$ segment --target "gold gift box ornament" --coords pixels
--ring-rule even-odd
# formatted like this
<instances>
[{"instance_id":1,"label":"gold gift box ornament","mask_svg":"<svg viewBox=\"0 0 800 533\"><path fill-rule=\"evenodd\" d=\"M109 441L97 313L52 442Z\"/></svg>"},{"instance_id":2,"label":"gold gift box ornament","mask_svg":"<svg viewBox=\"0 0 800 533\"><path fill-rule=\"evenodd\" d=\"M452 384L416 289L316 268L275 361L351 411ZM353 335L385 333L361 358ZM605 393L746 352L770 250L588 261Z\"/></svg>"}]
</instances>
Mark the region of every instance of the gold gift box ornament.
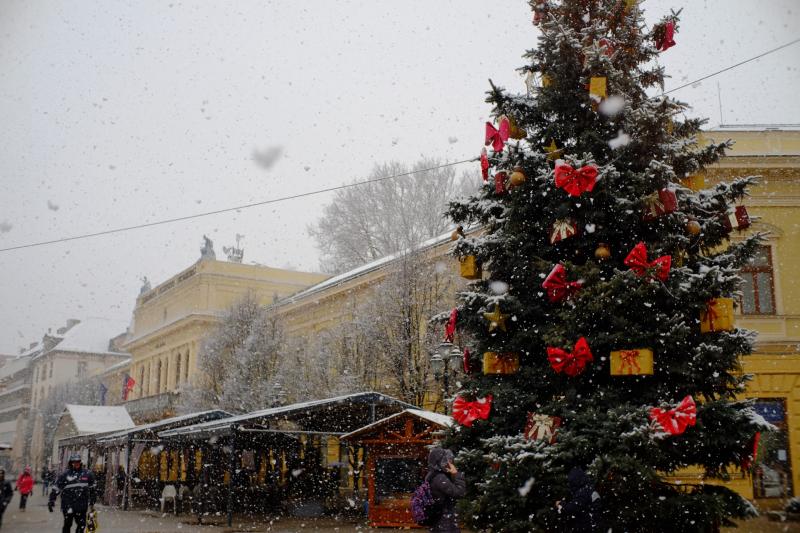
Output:
<instances>
[{"instance_id":1,"label":"gold gift box ornament","mask_svg":"<svg viewBox=\"0 0 800 533\"><path fill-rule=\"evenodd\" d=\"M706 302L706 308L701 313L700 317L701 325L700 329L702 333L725 331L730 331L734 329L734 304L732 298L714 298Z\"/></svg>"},{"instance_id":2,"label":"gold gift box ornament","mask_svg":"<svg viewBox=\"0 0 800 533\"><path fill-rule=\"evenodd\" d=\"M701 174L687 176L680 180L681 185L692 190L697 191L705 188L705 177Z\"/></svg>"},{"instance_id":3,"label":"gold gift box ornament","mask_svg":"<svg viewBox=\"0 0 800 533\"><path fill-rule=\"evenodd\" d=\"M520 365L518 353L510 352L485 352L483 355L483 372L485 375L498 374L515 374L519 369Z\"/></svg>"},{"instance_id":4,"label":"gold gift box ornament","mask_svg":"<svg viewBox=\"0 0 800 533\"><path fill-rule=\"evenodd\" d=\"M635 348L633 349L611 351L611 359L610 372L612 376L633 375L653 375L654 371L654 357L652 349L648 348Z\"/></svg>"},{"instance_id":5,"label":"gold gift box ornament","mask_svg":"<svg viewBox=\"0 0 800 533\"><path fill-rule=\"evenodd\" d=\"M462 278L472 280L482 279L482 269L480 264L478 261L476 256L472 255L468 255L460 259L460 274Z\"/></svg>"}]
</instances>

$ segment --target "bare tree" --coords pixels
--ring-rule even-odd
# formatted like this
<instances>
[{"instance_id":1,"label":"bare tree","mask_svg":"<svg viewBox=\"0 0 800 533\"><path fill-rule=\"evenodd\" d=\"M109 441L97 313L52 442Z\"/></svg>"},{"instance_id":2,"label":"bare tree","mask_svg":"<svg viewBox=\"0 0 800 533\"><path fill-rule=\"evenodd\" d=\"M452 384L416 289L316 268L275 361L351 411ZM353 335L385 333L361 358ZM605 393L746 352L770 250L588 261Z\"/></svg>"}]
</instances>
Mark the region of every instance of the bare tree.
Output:
<instances>
[{"instance_id":1,"label":"bare tree","mask_svg":"<svg viewBox=\"0 0 800 533\"><path fill-rule=\"evenodd\" d=\"M321 254L321 267L323 271L335 273L345 271L382 257L410 248L429 238L442 234L450 225L444 214L448 202L474 188L475 178L469 174L457 178L454 166L428 170L441 165L443 161L433 158L423 158L410 167L394 161L374 166L370 180L416 171L408 176L383 180L341 190L336 193L332 202L323 209L323 213L318 222L307 229L314 239Z\"/></svg>"},{"instance_id":2,"label":"bare tree","mask_svg":"<svg viewBox=\"0 0 800 533\"><path fill-rule=\"evenodd\" d=\"M217 408L235 412L245 412L265 408L275 402L275 386L284 346L282 331L277 322L264 306L260 305L252 294L248 294L228 310L215 330L205 339L198 356L199 377L196 383L186 388L181 395L180 410L186 412L212 408Z\"/></svg>"}]
</instances>

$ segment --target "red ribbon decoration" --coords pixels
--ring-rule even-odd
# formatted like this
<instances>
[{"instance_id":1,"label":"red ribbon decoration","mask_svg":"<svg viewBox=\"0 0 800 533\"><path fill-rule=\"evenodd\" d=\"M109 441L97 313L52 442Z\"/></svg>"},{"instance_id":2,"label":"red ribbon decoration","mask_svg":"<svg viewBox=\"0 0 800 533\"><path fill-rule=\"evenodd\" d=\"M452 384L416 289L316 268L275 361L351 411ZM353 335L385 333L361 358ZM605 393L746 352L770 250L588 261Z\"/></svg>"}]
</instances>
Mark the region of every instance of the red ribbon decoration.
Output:
<instances>
[{"instance_id":1,"label":"red ribbon decoration","mask_svg":"<svg viewBox=\"0 0 800 533\"><path fill-rule=\"evenodd\" d=\"M485 148L481 148L480 163L483 181L488 183L489 171L488 173L489 164L487 152Z\"/></svg>"},{"instance_id":2,"label":"red ribbon decoration","mask_svg":"<svg viewBox=\"0 0 800 533\"><path fill-rule=\"evenodd\" d=\"M639 374L641 370L638 360L641 353L637 350L622 350L620 354L620 372L624 372L627 368L629 375L634 373Z\"/></svg>"},{"instance_id":3,"label":"red ribbon decoration","mask_svg":"<svg viewBox=\"0 0 800 533\"><path fill-rule=\"evenodd\" d=\"M492 399L492 394L485 397L471 402L465 400L462 396L457 396L453 403L452 410L452 416L457 423L470 428L476 420L487 420L491 409Z\"/></svg>"},{"instance_id":4,"label":"red ribbon decoration","mask_svg":"<svg viewBox=\"0 0 800 533\"><path fill-rule=\"evenodd\" d=\"M470 359L471 355L468 347L464 347L463 358L463 369L465 374L469 374L471 371Z\"/></svg>"},{"instance_id":5,"label":"red ribbon decoration","mask_svg":"<svg viewBox=\"0 0 800 533\"><path fill-rule=\"evenodd\" d=\"M672 435L678 435L683 433L688 426L694 426L696 422L696 405L694 400L691 395L687 395L676 408L666 410L656 407L650 409L650 418L661 426L664 431Z\"/></svg>"},{"instance_id":6,"label":"red ribbon decoration","mask_svg":"<svg viewBox=\"0 0 800 533\"><path fill-rule=\"evenodd\" d=\"M458 313L457 308L453 308L450 314L450 316L445 328L445 332L444 341L452 343L454 340L454 336L455 332Z\"/></svg>"},{"instance_id":7,"label":"red ribbon decoration","mask_svg":"<svg viewBox=\"0 0 800 533\"><path fill-rule=\"evenodd\" d=\"M644 242L639 242L631 251L625 259L624 264L629 267L640 277L648 276L654 278L664 281L668 279L671 266L671 256L668 255L659 257L651 262L647 261L647 250Z\"/></svg>"},{"instance_id":8,"label":"red ribbon decoration","mask_svg":"<svg viewBox=\"0 0 800 533\"><path fill-rule=\"evenodd\" d=\"M669 21L664 24L663 29L663 34L660 35L656 42L656 46L658 50L665 51L677 44L674 40L674 36L675 26L673 21Z\"/></svg>"},{"instance_id":9,"label":"red ribbon decoration","mask_svg":"<svg viewBox=\"0 0 800 533\"><path fill-rule=\"evenodd\" d=\"M499 129L496 129L490 122L486 122L485 146L487 146L491 144L494 151L498 152L502 151L505 143L509 140L510 125L510 121L505 117L500 120Z\"/></svg>"},{"instance_id":10,"label":"red ribbon decoration","mask_svg":"<svg viewBox=\"0 0 800 533\"><path fill-rule=\"evenodd\" d=\"M571 353L560 348L550 347L547 348L548 359L553 369L558 373L562 372L571 377L575 377L584 371L587 363L593 361L593 356L590 350L588 343L584 337L581 337L576 343Z\"/></svg>"},{"instance_id":11,"label":"red ribbon decoration","mask_svg":"<svg viewBox=\"0 0 800 533\"><path fill-rule=\"evenodd\" d=\"M751 440L752 444L752 449L749 455L743 458L741 462L741 466L742 470L748 470L752 466L752 462L756 459L760 440L761 434L760 432L756 432Z\"/></svg>"},{"instance_id":12,"label":"red ribbon decoration","mask_svg":"<svg viewBox=\"0 0 800 533\"><path fill-rule=\"evenodd\" d=\"M571 196L579 196L584 192L591 192L595 186L598 173L597 167L593 165L586 165L577 170L567 164L563 164L555 167L555 184L558 188L562 188Z\"/></svg>"},{"instance_id":13,"label":"red ribbon decoration","mask_svg":"<svg viewBox=\"0 0 800 533\"><path fill-rule=\"evenodd\" d=\"M709 331L715 331L714 324L715 319L719 318L719 315L716 310L716 299L712 298L706 302L706 307L701 317L702 322L708 320L709 324Z\"/></svg>"},{"instance_id":14,"label":"red ribbon decoration","mask_svg":"<svg viewBox=\"0 0 800 533\"><path fill-rule=\"evenodd\" d=\"M548 300L552 303L556 303L573 296L582 288L582 283L578 281L570 282L566 280L566 271L563 264L559 263L555 265L542 284L542 286L547 292Z\"/></svg>"}]
</instances>

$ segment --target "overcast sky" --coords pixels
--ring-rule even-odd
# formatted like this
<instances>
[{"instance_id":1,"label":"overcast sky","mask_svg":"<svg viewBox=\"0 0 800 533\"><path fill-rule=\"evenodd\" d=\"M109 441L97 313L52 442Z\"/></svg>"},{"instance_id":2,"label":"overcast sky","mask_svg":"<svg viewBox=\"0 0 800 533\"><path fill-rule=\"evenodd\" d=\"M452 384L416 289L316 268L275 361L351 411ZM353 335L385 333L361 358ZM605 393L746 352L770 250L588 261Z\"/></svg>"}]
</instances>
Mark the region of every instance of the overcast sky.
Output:
<instances>
[{"instance_id":1,"label":"overcast sky","mask_svg":"<svg viewBox=\"0 0 800 533\"><path fill-rule=\"evenodd\" d=\"M537 33L526 1L414 0L171 2L0 0L0 248L196 213L333 186L366 176L374 163L394 159L411 163L423 153L455 161L478 155L489 108L484 102L487 79L521 92L525 85L515 70L525 49L535 46ZM317 254L306 230L330 195L321 196L75 242L0 253L0 352L13 352L69 318L99 316L128 320L144 274L157 284L197 260L203 233L214 239L218 258L239 232L245 235L245 262L318 270ZM677 45L661 56L674 87L798 37L800 13L796 0L685 0L681 3L648 0L643 3L651 22L672 7L684 7ZM720 82L724 123L800 123L798 45L674 94L716 125L721 122L716 82ZM277 157L269 170L253 161L254 150Z\"/></svg>"}]
</instances>

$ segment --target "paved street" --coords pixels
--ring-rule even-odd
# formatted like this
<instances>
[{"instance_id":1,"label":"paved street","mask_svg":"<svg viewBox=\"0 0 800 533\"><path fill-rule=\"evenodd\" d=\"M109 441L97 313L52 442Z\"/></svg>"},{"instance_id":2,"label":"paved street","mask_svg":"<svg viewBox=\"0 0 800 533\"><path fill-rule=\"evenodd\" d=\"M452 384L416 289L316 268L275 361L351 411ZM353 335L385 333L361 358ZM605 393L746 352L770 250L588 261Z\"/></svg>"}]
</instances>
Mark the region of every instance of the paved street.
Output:
<instances>
[{"instance_id":1,"label":"paved street","mask_svg":"<svg viewBox=\"0 0 800 533\"><path fill-rule=\"evenodd\" d=\"M156 513L139 511L126 512L105 507L97 506L101 533L181 533L268 532L277 533L316 532L325 533L358 531L366 533L375 530L356 523L340 522L331 519L319 520L280 519L270 523L235 522L233 528L228 528L222 525L197 525L195 520L190 517L184 516L177 518L171 515L162 516ZM2 533L59 533L61 528L61 515L57 508L52 514L47 511L44 498L40 495L35 497L29 502L27 511L23 513L18 510L18 499L16 495L3 518ZM213 521L221 524L225 521L221 517ZM380 529L381 532L399 531L392 529Z\"/></svg>"}]
</instances>

